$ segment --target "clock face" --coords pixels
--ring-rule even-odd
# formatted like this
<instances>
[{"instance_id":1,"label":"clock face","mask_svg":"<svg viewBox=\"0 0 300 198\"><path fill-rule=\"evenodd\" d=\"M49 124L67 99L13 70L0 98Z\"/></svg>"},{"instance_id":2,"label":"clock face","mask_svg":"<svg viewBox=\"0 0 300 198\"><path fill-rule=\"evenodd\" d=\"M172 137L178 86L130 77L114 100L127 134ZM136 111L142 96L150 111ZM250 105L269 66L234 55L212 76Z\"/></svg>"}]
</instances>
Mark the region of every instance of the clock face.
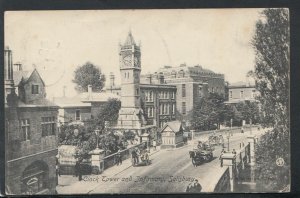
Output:
<instances>
[{"instance_id":1,"label":"clock face","mask_svg":"<svg viewBox=\"0 0 300 198\"><path fill-rule=\"evenodd\" d=\"M128 67L132 66L132 59L130 55L126 56L123 58L123 61L124 65Z\"/></svg>"}]
</instances>

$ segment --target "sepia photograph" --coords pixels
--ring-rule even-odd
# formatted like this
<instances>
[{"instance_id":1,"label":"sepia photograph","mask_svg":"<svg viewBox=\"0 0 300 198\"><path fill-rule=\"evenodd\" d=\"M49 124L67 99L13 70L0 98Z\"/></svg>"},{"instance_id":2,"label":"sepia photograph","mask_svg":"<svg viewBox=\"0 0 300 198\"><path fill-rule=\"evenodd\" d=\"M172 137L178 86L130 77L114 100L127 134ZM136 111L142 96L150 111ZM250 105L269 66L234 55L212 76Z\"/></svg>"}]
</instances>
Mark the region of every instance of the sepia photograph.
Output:
<instances>
[{"instance_id":1,"label":"sepia photograph","mask_svg":"<svg viewBox=\"0 0 300 198\"><path fill-rule=\"evenodd\" d=\"M290 192L291 178L290 141L290 13L288 8L225 8L221 9L151 9L8 11L4 12L4 38L5 166L5 195L41 195L136 194L155 194L248 193L283 193Z\"/></svg>"}]
</instances>

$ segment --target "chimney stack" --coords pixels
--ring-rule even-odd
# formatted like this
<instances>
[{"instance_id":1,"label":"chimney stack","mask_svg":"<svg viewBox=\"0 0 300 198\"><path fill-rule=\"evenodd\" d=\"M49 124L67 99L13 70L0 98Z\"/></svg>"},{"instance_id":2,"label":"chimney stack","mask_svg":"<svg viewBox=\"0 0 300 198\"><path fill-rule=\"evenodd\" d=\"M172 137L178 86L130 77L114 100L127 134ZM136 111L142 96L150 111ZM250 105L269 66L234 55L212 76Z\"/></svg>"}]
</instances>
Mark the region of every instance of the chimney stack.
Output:
<instances>
[{"instance_id":1,"label":"chimney stack","mask_svg":"<svg viewBox=\"0 0 300 198\"><path fill-rule=\"evenodd\" d=\"M89 99L92 99L92 85L88 85L88 93Z\"/></svg>"},{"instance_id":2,"label":"chimney stack","mask_svg":"<svg viewBox=\"0 0 300 198\"><path fill-rule=\"evenodd\" d=\"M16 71L22 71L23 69L22 68L22 64L19 62L18 62L14 64L15 70Z\"/></svg>"},{"instance_id":3,"label":"chimney stack","mask_svg":"<svg viewBox=\"0 0 300 198\"><path fill-rule=\"evenodd\" d=\"M150 84L152 84L152 74L148 74L147 77L147 82Z\"/></svg>"},{"instance_id":4,"label":"chimney stack","mask_svg":"<svg viewBox=\"0 0 300 198\"><path fill-rule=\"evenodd\" d=\"M112 71L110 74L110 86L113 87L115 86L115 77Z\"/></svg>"},{"instance_id":5,"label":"chimney stack","mask_svg":"<svg viewBox=\"0 0 300 198\"><path fill-rule=\"evenodd\" d=\"M159 75L159 82L160 84L164 84L164 76L162 72L160 72Z\"/></svg>"},{"instance_id":6,"label":"chimney stack","mask_svg":"<svg viewBox=\"0 0 300 198\"><path fill-rule=\"evenodd\" d=\"M10 47L5 47L4 54L4 71L5 89L5 97L6 101L9 106L15 105L16 101L16 95L14 85L13 72L13 68L12 51L8 48Z\"/></svg>"}]
</instances>

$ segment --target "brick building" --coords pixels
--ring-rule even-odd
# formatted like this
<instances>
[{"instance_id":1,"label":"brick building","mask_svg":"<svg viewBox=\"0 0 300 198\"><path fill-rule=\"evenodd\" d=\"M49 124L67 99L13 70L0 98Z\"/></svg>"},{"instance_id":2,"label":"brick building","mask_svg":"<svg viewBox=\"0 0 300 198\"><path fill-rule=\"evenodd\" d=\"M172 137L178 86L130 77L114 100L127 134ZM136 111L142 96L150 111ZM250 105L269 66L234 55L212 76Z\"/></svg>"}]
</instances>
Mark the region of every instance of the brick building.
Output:
<instances>
[{"instance_id":1,"label":"brick building","mask_svg":"<svg viewBox=\"0 0 300 198\"><path fill-rule=\"evenodd\" d=\"M172 85L168 85L158 81L152 81L148 77L148 81L140 84L140 89L141 95L142 105L145 110L145 118L148 124L157 126L158 128L162 128L165 123L169 121L172 121L176 119L176 90L177 92L176 86ZM121 87L115 85L114 80L114 75L110 73L110 85L106 88L106 92L113 93L117 95L121 95Z\"/></svg>"},{"instance_id":2,"label":"brick building","mask_svg":"<svg viewBox=\"0 0 300 198\"><path fill-rule=\"evenodd\" d=\"M57 121L58 107L54 104L46 99L45 85L37 70L26 74L20 70L14 73L12 58L12 51L7 48L4 50L5 92L5 180L6 194L54 194L57 183L56 169L57 141ZM14 76L18 77L14 82Z\"/></svg>"},{"instance_id":3,"label":"brick building","mask_svg":"<svg viewBox=\"0 0 300 198\"><path fill-rule=\"evenodd\" d=\"M115 94L102 92L92 92L92 88L90 85L88 88L88 92L81 93L73 97L65 97L67 96L53 98L53 102L59 106L58 122L63 123L72 123L70 122L79 123L84 123L90 119L97 116L102 107L107 103L109 99L120 99L120 96L119 96Z\"/></svg>"},{"instance_id":4,"label":"brick building","mask_svg":"<svg viewBox=\"0 0 300 198\"><path fill-rule=\"evenodd\" d=\"M225 95L225 86L224 75L215 73L198 65L192 67L182 64L178 67L165 66L153 74L141 75L141 82L147 82L150 75L153 82L161 81L167 85L171 85L176 86L177 91L176 94L176 110L177 108L176 118L182 121L189 127L190 113L194 107L194 103L200 99L198 98L207 97L209 93L217 93L221 95Z\"/></svg>"},{"instance_id":5,"label":"brick building","mask_svg":"<svg viewBox=\"0 0 300 198\"><path fill-rule=\"evenodd\" d=\"M243 82L235 82L237 83L233 83L228 86L228 101L227 101L224 103L231 104L235 104L241 102L248 101L253 102L257 102L255 98L258 96L259 92L256 90L255 85L256 84L252 83L248 82L249 83Z\"/></svg>"}]
</instances>

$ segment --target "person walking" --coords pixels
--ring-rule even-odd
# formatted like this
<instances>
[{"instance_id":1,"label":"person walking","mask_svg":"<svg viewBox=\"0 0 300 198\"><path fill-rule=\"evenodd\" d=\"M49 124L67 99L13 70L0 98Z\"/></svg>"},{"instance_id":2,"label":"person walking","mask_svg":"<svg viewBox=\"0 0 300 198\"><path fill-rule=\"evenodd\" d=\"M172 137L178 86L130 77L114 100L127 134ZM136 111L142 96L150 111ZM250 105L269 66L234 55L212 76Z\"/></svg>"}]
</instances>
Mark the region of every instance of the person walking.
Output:
<instances>
[{"instance_id":1,"label":"person walking","mask_svg":"<svg viewBox=\"0 0 300 198\"><path fill-rule=\"evenodd\" d=\"M75 174L75 177L78 177L79 173L78 175L79 171L78 172L79 168L79 161L77 160L75 164L74 170Z\"/></svg>"},{"instance_id":2,"label":"person walking","mask_svg":"<svg viewBox=\"0 0 300 198\"><path fill-rule=\"evenodd\" d=\"M187 187L186 190L186 192L191 193L189 192L193 192L193 184L194 183L190 182Z\"/></svg>"},{"instance_id":3,"label":"person walking","mask_svg":"<svg viewBox=\"0 0 300 198\"><path fill-rule=\"evenodd\" d=\"M232 151L232 154L237 154L236 150L234 148Z\"/></svg>"},{"instance_id":4,"label":"person walking","mask_svg":"<svg viewBox=\"0 0 300 198\"><path fill-rule=\"evenodd\" d=\"M223 148L222 150L219 158L220 162L220 166L223 167L223 162L222 157L225 152L226 154L226 152Z\"/></svg>"},{"instance_id":5,"label":"person walking","mask_svg":"<svg viewBox=\"0 0 300 198\"><path fill-rule=\"evenodd\" d=\"M78 174L79 178L78 178L80 182L82 179L82 173L83 169L82 165L83 167L82 160L79 160L78 169Z\"/></svg>"},{"instance_id":6,"label":"person walking","mask_svg":"<svg viewBox=\"0 0 300 198\"><path fill-rule=\"evenodd\" d=\"M135 156L137 164L139 163L140 149L139 151L138 147L134 148L137 150L135 150L136 152L136 156Z\"/></svg>"},{"instance_id":7,"label":"person walking","mask_svg":"<svg viewBox=\"0 0 300 198\"><path fill-rule=\"evenodd\" d=\"M121 150L120 147L117 153L118 159L118 165L121 165L122 163L122 157Z\"/></svg>"},{"instance_id":8,"label":"person walking","mask_svg":"<svg viewBox=\"0 0 300 198\"><path fill-rule=\"evenodd\" d=\"M136 165L137 164L136 159L136 155L137 155L135 150L134 148L131 152L132 157L132 161L133 165Z\"/></svg>"},{"instance_id":9,"label":"person walking","mask_svg":"<svg viewBox=\"0 0 300 198\"><path fill-rule=\"evenodd\" d=\"M202 188L203 187L199 184L197 179L194 180L193 192L197 193L200 192L201 192Z\"/></svg>"},{"instance_id":10,"label":"person walking","mask_svg":"<svg viewBox=\"0 0 300 198\"><path fill-rule=\"evenodd\" d=\"M153 147L156 152L156 140L153 140Z\"/></svg>"}]
</instances>

